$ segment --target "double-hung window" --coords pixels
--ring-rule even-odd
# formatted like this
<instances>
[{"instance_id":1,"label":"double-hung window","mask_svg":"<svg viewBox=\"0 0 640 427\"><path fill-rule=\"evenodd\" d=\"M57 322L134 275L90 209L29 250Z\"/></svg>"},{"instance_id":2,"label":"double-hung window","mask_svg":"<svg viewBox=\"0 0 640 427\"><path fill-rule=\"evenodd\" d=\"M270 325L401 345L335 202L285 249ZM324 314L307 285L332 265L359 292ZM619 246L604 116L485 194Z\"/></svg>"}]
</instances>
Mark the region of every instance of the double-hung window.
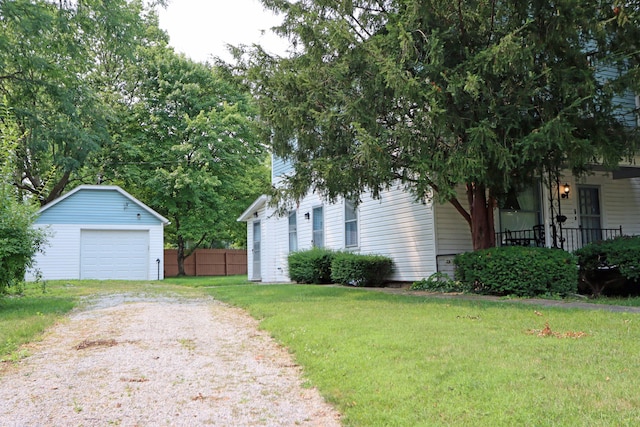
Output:
<instances>
[{"instance_id":1,"label":"double-hung window","mask_svg":"<svg viewBox=\"0 0 640 427\"><path fill-rule=\"evenodd\" d=\"M294 211L289 214L288 222L289 238L289 252L294 252L298 250L297 226L297 213L298 212Z\"/></svg>"},{"instance_id":2,"label":"double-hung window","mask_svg":"<svg viewBox=\"0 0 640 427\"><path fill-rule=\"evenodd\" d=\"M324 207L321 206L313 208L312 230L313 247L324 248L324 223L323 208Z\"/></svg>"},{"instance_id":3,"label":"double-hung window","mask_svg":"<svg viewBox=\"0 0 640 427\"><path fill-rule=\"evenodd\" d=\"M357 213L355 205L352 201L345 200L344 206L345 208L344 212L345 224L345 247L354 247L358 245L358 226Z\"/></svg>"}]
</instances>

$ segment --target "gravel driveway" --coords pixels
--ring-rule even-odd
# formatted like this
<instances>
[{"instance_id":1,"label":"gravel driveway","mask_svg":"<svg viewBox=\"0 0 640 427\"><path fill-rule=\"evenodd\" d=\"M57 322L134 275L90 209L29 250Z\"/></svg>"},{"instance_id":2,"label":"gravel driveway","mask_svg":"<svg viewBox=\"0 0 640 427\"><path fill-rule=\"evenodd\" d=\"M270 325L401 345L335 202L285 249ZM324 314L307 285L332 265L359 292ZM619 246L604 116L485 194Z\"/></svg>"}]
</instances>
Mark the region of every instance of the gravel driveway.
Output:
<instances>
[{"instance_id":1,"label":"gravel driveway","mask_svg":"<svg viewBox=\"0 0 640 427\"><path fill-rule=\"evenodd\" d=\"M315 389L304 388L300 368L294 364L288 352L280 347L264 332L257 329L257 322L242 311L213 300L143 299L121 295L106 297L93 306L74 314L51 330L42 341L31 345L31 355L0 376L0 426L7 426L253 426L340 426L339 414L323 400Z\"/></svg>"}]
</instances>

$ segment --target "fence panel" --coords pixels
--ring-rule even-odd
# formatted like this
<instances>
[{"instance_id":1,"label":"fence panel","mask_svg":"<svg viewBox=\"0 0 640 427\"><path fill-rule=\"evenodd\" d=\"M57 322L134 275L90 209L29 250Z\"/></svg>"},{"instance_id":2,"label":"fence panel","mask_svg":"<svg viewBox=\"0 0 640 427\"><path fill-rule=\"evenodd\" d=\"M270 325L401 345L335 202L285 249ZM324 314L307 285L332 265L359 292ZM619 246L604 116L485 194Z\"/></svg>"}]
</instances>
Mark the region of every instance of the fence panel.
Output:
<instances>
[{"instance_id":1,"label":"fence panel","mask_svg":"<svg viewBox=\"0 0 640 427\"><path fill-rule=\"evenodd\" d=\"M191 276L221 276L230 275L247 274L247 255L246 250L218 249L197 249L194 253L185 259L184 266L186 275ZM174 277L178 275L177 256L177 250L169 249L165 249L164 253L165 263L165 277Z\"/></svg>"}]
</instances>

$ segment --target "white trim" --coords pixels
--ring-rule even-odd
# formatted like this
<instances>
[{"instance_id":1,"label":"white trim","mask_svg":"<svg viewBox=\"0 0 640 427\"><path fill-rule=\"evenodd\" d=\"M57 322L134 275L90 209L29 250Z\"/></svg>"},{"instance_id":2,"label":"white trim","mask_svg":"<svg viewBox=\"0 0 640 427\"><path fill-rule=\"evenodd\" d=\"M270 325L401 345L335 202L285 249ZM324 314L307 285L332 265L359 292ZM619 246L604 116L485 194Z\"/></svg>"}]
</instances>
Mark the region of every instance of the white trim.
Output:
<instances>
[{"instance_id":1,"label":"white trim","mask_svg":"<svg viewBox=\"0 0 640 427\"><path fill-rule=\"evenodd\" d=\"M263 207L266 203L268 199L266 195L261 195L237 218L236 222L248 222L251 218L254 211L256 212Z\"/></svg>"}]
</instances>

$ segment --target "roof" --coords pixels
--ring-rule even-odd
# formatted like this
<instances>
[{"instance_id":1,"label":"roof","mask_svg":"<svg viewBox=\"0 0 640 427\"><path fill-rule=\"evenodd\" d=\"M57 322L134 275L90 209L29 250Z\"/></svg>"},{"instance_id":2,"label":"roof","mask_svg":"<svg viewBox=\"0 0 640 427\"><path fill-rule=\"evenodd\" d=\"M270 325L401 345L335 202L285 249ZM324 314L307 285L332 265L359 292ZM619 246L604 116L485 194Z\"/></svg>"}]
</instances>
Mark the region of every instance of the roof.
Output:
<instances>
[{"instance_id":1,"label":"roof","mask_svg":"<svg viewBox=\"0 0 640 427\"><path fill-rule=\"evenodd\" d=\"M261 195L238 217L237 222L247 222L251 218L252 214L263 207L266 203L269 198L265 195Z\"/></svg>"},{"instance_id":2,"label":"roof","mask_svg":"<svg viewBox=\"0 0 640 427\"><path fill-rule=\"evenodd\" d=\"M145 211L160 221L164 225L168 225L170 221L152 209L118 186L108 185L81 185L76 187L70 191L51 202L41 207L37 212L39 215L57 205L77 193L84 190L101 191L115 191L119 193L124 197L129 200L141 209Z\"/></svg>"}]
</instances>

